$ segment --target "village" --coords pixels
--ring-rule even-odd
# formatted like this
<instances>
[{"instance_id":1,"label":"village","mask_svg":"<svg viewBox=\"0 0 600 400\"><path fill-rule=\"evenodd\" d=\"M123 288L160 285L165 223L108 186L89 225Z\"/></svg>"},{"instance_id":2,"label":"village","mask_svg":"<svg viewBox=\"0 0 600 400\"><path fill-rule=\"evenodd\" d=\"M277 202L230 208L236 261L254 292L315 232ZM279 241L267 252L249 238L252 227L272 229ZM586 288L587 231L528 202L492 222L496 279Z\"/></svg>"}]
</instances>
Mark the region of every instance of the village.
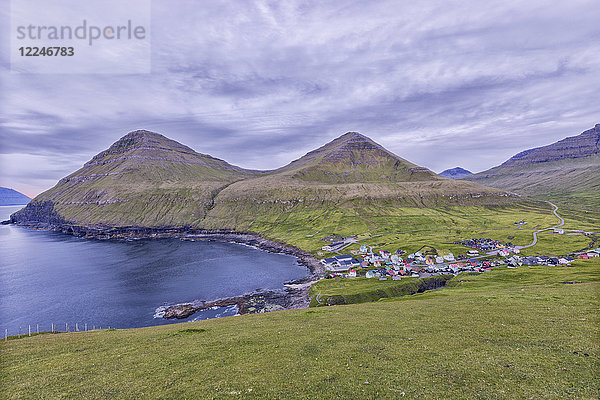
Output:
<instances>
[{"instance_id":1,"label":"village","mask_svg":"<svg viewBox=\"0 0 600 400\"><path fill-rule=\"evenodd\" d=\"M509 268L516 268L520 266L563 266L570 267L570 263L576 259L587 259L600 256L600 248L560 257L554 257L542 255L525 257L520 255L520 248L509 242L504 242L487 238L461 240L453 243L469 248L464 253L456 256L452 253L441 254L432 247L423 246L422 250L409 254L400 249L393 252L382 250L377 251L365 244L361 244L359 250L350 250L348 255L339 253L348 246L358 243L357 236L341 237L333 236L320 239L330 243L322 246L321 256L326 252L334 252L339 254L321 260L321 264L328 273L326 277L354 278L358 277L399 280L403 277L421 278L443 274L456 274L467 271L482 273L490 272L492 268L502 266Z\"/></svg>"}]
</instances>

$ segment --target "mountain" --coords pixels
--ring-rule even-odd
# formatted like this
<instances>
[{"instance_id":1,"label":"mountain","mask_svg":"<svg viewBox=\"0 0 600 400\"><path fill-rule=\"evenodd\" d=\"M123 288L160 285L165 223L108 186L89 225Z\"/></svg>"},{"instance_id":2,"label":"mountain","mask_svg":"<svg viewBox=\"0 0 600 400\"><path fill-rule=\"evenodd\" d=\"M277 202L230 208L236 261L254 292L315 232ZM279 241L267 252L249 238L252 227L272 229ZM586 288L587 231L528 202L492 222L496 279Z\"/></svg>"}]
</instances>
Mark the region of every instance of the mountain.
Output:
<instances>
[{"instance_id":1,"label":"mountain","mask_svg":"<svg viewBox=\"0 0 600 400\"><path fill-rule=\"evenodd\" d=\"M367 137L355 132L349 132L283 167L265 174L233 183L219 193L215 200L215 205L204 225L209 228L230 227L250 229L257 216L271 215L275 216L293 212L310 213L317 211L343 209L353 209L357 214L370 213L379 208L381 214L393 212L394 207L431 207L452 205L501 204L515 200L504 192L468 182L450 180L442 177L425 168L414 164L392 153Z\"/></svg>"},{"instance_id":2,"label":"mountain","mask_svg":"<svg viewBox=\"0 0 600 400\"><path fill-rule=\"evenodd\" d=\"M2 187L0 187L0 206L17 205L26 205L31 199L27 196L13 189Z\"/></svg>"},{"instance_id":3,"label":"mountain","mask_svg":"<svg viewBox=\"0 0 600 400\"><path fill-rule=\"evenodd\" d=\"M309 182L318 182L336 184L374 182L406 182L435 180L439 178L427 168L420 167L397 156L367 137L356 132L349 132L318 148L274 172Z\"/></svg>"},{"instance_id":4,"label":"mountain","mask_svg":"<svg viewBox=\"0 0 600 400\"><path fill-rule=\"evenodd\" d=\"M600 124L596 124L594 128L587 130L576 136L569 137L549 145L520 152L502 164L483 172L464 178L484 185L506 190L541 199L555 201L565 204L589 208L600 209L600 141Z\"/></svg>"},{"instance_id":5,"label":"mountain","mask_svg":"<svg viewBox=\"0 0 600 400\"><path fill-rule=\"evenodd\" d=\"M107 149L95 156L80 169L59 181L56 186L38 196L24 209L13 215L12 220L56 224L127 226L131 225L147 226L198 225L205 217L217 192L232 182L252 176L255 172L231 165L224 161L195 151L190 148L156 133L140 130L127 134Z\"/></svg>"},{"instance_id":6,"label":"mountain","mask_svg":"<svg viewBox=\"0 0 600 400\"><path fill-rule=\"evenodd\" d=\"M462 179L462 178L473 174L473 173L467 170L460 167L456 167L454 168L445 170L439 174L441 176L452 179Z\"/></svg>"},{"instance_id":7,"label":"mountain","mask_svg":"<svg viewBox=\"0 0 600 400\"><path fill-rule=\"evenodd\" d=\"M246 170L210 156L198 153L188 147L158 134L146 131L135 131L126 135L109 148L94 157L76 172L60 180L56 186L38 196L24 209L12 215L11 219L14 223L93 227L192 227L196 228L249 230L257 216L278 215L284 212L379 206L384 207L427 207L451 205L498 204L514 201L513 197L500 190L485 187L474 183L447 179L401 158L361 134L350 132L279 169L263 172Z\"/></svg>"}]
</instances>

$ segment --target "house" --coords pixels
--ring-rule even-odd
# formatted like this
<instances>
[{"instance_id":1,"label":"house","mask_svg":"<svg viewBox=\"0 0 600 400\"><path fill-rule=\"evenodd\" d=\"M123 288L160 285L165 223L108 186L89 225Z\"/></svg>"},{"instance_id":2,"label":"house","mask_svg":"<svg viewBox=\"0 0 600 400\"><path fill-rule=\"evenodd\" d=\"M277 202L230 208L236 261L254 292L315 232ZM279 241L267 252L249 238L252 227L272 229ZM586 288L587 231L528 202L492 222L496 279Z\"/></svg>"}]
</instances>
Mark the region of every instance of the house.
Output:
<instances>
[{"instance_id":1,"label":"house","mask_svg":"<svg viewBox=\"0 0 600 400\"><path fill-rule=\"evenodd\" d=\"M348 277L357 277L357 272L354 270L350 270L348 273Z\"/></svg>"},{"instance_id":2,"label":"house","mask_svg":"<svg viewBox=\"0 0 600 400\"><path fill-rule=\"evenodd\" d=\"M511 251L515 254L520 254L520 249L516 248L511 248L510 251Z\"/></svg>"},{"instance_id":3,"label":"house","mask_svg":"<svg viewBox=\"0 0 600 400\"><path fill-rule=\"evenodd\" d=\"M383 257L385 259L389 259L391 254L390 253L390 252L383 250L381 250L380 253L381 257Z\"/></svg>"},{"instance_id":4,"label":"house","mask_svg":"<svg viewBox=\"0 0 600 400\"><path fill-rule=\"evenodd\" d=\"M443 256L444 260L452 262L453 261L455 261L455 257L454 257L453 253L448 253L450 254L446 255Z\"/></svg>"},{"instance_id":5,"label":"house","mask_svg":"<svg viewBox=\"0 0 600 400\"><path fill-rule=\"evenodd\" d=\"M444 258L441 256L436 256L435 258L435 262L439 264L444 262Z\"/></svg>"},{"instance_id":6,"label":"house","mask_svg":"<svg viewBox=\"0 0 600 400\"><path fill-rule=\"evenodd\" d=\"M578 254L578 259L588 259L591 257L586 254L580 254L579 256Z\"/></svg>"},{"instance_id":7,"label":"house","mask_svg":"<svg viewBox=\"0 0 600 400\"><path fill-rule=\"evenodd\" d=\"M321 260L321 262L325 267L330 266L337 265L337 259L332 257L333 258L326 258Z\"/></svg>"},{"instance_id":8,"label":"house","mask_svg":"<svg viewBox=\"0 0 600 400\"><path fill-rule=\"evenodd\" d=\"M523 262L523 265L531 266L532 265L537 265L538 263L538 261L536 257L525 257L522 262Z\"/></svg>"},{"instance_id":9,"label":"house","mask_svg":"<svg viewBox=\"0 0 600 400\"><path fill-rule=\"evenodd\" d=\"M564 229L560 229L556 228L553 231L553 233L558 234L562 234L560 235L564 234Z\"/></svg>"},{"instance_id":10,"label":"house","mask_svg":"<svg viewBox=\"0 0 600 400\"><path fill-rule=\"evenodd\" d=\"M468 256L475 256L479 255L479 251L475 250L468 250L467 253Z\"/></svg>"},{"instance_id":11,"label":"house","mask_svg":"<svg viewBox=\"0 0 600 400\"><path fill-rule=\"evenodd\" d=\"M600 257L600 254L594 251L591 251L586 254L591 258L596 257Z\"/></svg>"},{"instance_id":12,"label":"house","mask_svg":"<svg viewBox=\"0 0 600 400\"><path fill-rule=\"evenodd\" d=\"M368 251L368 249L366 245L365 244L361 245L361 246L359 250L362 253L367 253Z\"/></svg>"},{"instance_id":13,"label":"house","mask_svg":"<svg viewBox=\"0 0 600 400\"><path fill-rule=\"evenodd\" d=\"M371 278L379 277L380 275L377 271L373 270L368 270L365 276L370 279Z\"/></svg>"},{"instance_id":14,"label":"house","mask_svg":"<svg viewBox=\"0 0 600 400\"><path fill-rule=\"evenodd\" d=\"M343 242L333 242L333 243L323 246L322 249L323 251L332 252L330 251L335 251L345 243Z\"/></svg>"}]
</instances>

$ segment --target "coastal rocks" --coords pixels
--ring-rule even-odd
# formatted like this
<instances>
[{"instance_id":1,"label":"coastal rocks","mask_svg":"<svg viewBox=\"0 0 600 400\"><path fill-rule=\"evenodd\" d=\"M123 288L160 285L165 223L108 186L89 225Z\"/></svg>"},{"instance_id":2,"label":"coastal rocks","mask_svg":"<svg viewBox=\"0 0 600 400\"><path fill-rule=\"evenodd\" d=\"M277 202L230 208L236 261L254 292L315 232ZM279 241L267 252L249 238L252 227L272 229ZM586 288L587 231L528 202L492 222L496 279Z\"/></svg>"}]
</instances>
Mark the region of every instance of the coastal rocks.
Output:
<instances>
[{"instance_id":1,"label":"coastal rocks","mask_svg":"<svg viewBox=\"0 0 600 400\"><path fill-rule=\"evenodd\" d=\"M159 315L166 319L184 319L201 310L209 309L215 307L220 307L237 306L239 314L246 314L263 313L291 308L293 302L289 296L284 293L273 291L261 291L242 296L223 299L207 302L179 304L164 307Z\"/></svg>"},{"instance_id":2,"label":"coastal rocks","mask_svg":"<svg viewBox=\"0 0 600 400\"><path fill-rule=\"evenodd\" d=\"M176 318L179 319L184 319L188 317L194 313L198 310L194 305L190 304L179 304L181 305L176 305L168 307L164 312L163 318L168 319Z\"/></svg>"},{"instance_id":3,"label":"coastal rocks","mask_svg":"<svg viewBox=\"0 0 600 400\"><path fill-rule=\"evenodd\" d=\"M24 208L11 215L10 218L11 223L16 224L36 225L37 224L46 224L55 226L67 224L67 221L56 212L54 208L55 204L51 201L37 201L33 200Z\"/></svg>"}]
</instances>

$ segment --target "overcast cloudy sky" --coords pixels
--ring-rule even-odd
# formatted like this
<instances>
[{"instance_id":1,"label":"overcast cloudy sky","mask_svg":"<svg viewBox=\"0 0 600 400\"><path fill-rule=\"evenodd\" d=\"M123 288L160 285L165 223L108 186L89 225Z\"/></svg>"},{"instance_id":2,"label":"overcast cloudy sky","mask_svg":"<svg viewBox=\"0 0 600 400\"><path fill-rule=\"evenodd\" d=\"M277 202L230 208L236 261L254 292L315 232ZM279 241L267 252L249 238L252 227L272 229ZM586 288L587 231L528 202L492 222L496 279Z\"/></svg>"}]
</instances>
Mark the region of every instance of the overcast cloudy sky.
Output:
<instances>
[{"instance_id":1,"label":"overcast cloudy sky","mask_svg":"<svg viewBox=\"0 0 600 400\"><path fill-rule=\"evenodd\" d=\"M26 74L11 72L9 63L10 7L2 7L1 34L0 186L11 187L33 196L45 190L132 129L149 129L244 168L265 169L277 168L348 131L360 131L402 157L438 172L458 165L477 172L495 166L521 150L543 145L578 134L600 122L600 7L597 0L525 1L344 1L180 1L154 0L152 4L151 74ZM120 15L136 16L136 9L120 9ZM123 64L137 61L120 54Z\"/></svg>"}]
</instances>

